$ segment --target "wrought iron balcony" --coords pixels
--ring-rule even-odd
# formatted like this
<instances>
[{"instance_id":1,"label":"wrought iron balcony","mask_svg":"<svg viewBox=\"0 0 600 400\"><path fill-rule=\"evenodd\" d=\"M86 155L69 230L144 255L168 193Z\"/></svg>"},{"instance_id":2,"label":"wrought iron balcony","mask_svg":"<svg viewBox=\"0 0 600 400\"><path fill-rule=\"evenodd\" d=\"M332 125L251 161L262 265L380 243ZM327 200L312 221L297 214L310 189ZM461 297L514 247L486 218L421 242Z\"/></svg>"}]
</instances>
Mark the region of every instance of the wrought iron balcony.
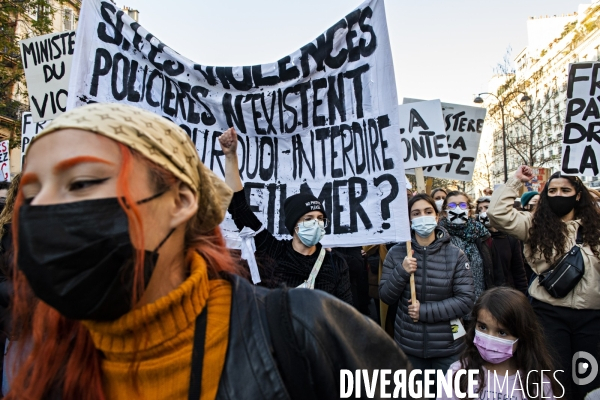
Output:
<instances>
[{"instance_id":1,"label":"wrought iron balcony","mask_svg":"<svg viewBox=\"0 0 600 400\"><path fill-rule=\"evenodd\" d=\"M5 119L9 119L14 121L18 121L21 117L21 114L29 109L27 105L14 100L8 100L2 101L0 98L0 117Z\"/></svg>"}]
</instances>

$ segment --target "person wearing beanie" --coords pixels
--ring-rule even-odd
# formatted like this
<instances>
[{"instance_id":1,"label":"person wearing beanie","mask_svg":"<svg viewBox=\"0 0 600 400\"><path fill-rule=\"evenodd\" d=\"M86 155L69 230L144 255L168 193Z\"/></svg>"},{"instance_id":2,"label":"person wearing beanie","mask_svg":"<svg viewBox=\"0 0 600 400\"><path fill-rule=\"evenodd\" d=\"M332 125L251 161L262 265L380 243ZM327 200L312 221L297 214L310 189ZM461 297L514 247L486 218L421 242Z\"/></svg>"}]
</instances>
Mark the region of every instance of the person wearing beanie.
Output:
<instances>
[{"instance_id":1,"label":"person wearing beanie","mask_svg":"<svg viewBox=\"0 0 600 400\"><path fill-rule=\"evenodd\" d=\"M489 230L491 235L485 242L490 249L492 256L495 286L509 286L520 291L527 296L528 281L522 255L522 248L519 240L491 226L487 212L491 199L489 196L483 196L476 200L478 219Z\"/></svg>"},{"instance_id":2,"label":"person wearing beanie","mask_svg":"<svg viewBox=\"0 0 600 400\"><path fill-rule=\"evenodd\" d=\"M283 284L289 287L302 286L322 290L352 305L352 298L348 265L338 253L325 251L319 242L325 234L325 229L329 223L325 209L319 200L311 194L301 193L290 196L285 200L283 209L285 226L292 237L292 240L277 240L262 224L249 207L239 172L237 153L237 134L234 128L230 128L218 138L225 156L225 180L234 193L228 210L239 230L249 228L254 231L254 239L257 258L264 264L271 264L271 268L262 268L260 279L270 287L276 287Z\"/></svg>"},{"instance_id":3,"label":"person wearing beanie","mask_svg":"<svg viewBox=\"0 0 600 400\"><path fill-rule=\"evenodd\" d=\"M523 194L520 199L521 205L524 211L528 211L531 212L535 211L535 208L540 197L539 193L536 191L528 191Z\"/></svg>"}]
</instances>

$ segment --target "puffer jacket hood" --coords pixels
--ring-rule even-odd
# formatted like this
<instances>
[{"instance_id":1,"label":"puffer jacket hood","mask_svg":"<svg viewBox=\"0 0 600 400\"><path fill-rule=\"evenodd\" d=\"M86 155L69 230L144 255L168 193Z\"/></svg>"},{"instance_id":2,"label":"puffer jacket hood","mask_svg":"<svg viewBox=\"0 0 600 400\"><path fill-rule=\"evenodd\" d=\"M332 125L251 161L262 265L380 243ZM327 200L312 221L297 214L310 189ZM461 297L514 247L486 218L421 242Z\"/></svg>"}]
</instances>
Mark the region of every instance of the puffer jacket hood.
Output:
<instances>
[{"instance_id":1,"label":"puffer jacket hood","mask_svg":"<svg viewBox=\"0 0 600 400\"><path fill-rule=\"evenodd\" d=\"M390 305L399 301L395 323L395 339L405 353L422 358L445 357L457 354L464 348L463 338L454 339L450 321L456 318L461 318L470 312L474 302L474 287L468 259L462 251L451 243L449 233L439 225L436 229L436 240L428 246L420 246L413 235L411 242L414 253L413 257L417 259L417 269L414 275L415 279L416 297L420 304L418 322L413 322L408 313L408 307L411 296L409 283L410 275L401 264L407 254L405 243L400 243L391 248L384 262L379 291L381 300Z\"/></svg>"}]
</instances>

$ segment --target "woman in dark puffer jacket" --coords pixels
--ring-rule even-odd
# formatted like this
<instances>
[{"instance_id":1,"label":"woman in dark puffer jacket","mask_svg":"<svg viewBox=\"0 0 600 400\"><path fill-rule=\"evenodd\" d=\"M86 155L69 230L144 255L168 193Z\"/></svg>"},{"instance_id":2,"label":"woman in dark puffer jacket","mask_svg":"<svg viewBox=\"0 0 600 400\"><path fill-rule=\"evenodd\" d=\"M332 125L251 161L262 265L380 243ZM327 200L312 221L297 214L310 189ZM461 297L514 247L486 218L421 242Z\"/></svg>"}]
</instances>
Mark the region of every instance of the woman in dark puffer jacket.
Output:
<instances>
[{"instance_id":1,"label":"woman in dark puffer jacket","mask_svg":"<svg viewBox=\"0 0 600 400\"><path fill-rule=\"evenodd\" d=\"M379 290L381 300L387 304L393 304L400 299L395 325L395 339L416 369L437 369L445 371L458 359L463 347L463 339L458 337L464 330L460 329L461 324L458 319L469 313L474 303L474 287L468 259L462 250L451 244L449 233L437 225L438 213L435 202L428 194L418 194L409 200L409 214L411 223L413 255L407 256L406 243L399 243L391 249L385 260ZM409 282L411 271L415 274L416 304L410 304L411 295Z\"/></svg>"}]
</instances>

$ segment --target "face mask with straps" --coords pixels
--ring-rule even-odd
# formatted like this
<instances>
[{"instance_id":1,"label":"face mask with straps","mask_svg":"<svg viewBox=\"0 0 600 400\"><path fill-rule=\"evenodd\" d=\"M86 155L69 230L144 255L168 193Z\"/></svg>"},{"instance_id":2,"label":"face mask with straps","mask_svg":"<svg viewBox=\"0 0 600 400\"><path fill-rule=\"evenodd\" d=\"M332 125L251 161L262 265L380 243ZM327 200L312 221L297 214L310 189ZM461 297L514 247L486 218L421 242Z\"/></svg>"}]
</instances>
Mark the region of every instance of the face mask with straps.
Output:
<instances>
[{"instance_id":1,"label":"face mask with straps","mask_svg":"<svg viewBox=\"0 0 600 400\"><path fill-rule=\"evenodd\" d=\"M40 206L23 205L19 211L19 248L18 253L19 267L25 275L36 296L70 319L83 320L114 320L133 309L132 299L135 259L138 253L131 242L127 215L116 197ZM144 288L148 283L158 260L158 251L175 230L171 229L153 251L144 250L144 267L143 272ZM136 204L144 204L159 197L166 192L162 192L140 201Z\"/></svg>"}]
</instances>

